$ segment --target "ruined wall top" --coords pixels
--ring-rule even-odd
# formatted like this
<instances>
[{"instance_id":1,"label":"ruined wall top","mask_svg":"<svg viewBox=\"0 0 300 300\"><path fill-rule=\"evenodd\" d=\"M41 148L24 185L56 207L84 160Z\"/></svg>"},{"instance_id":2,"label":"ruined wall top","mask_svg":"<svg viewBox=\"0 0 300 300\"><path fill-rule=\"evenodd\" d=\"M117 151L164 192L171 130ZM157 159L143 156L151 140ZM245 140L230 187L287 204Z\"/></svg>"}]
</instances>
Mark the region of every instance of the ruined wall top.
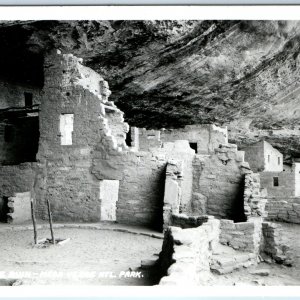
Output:
<instances>
[{"instance_id":1,"label":"ruined wall top","mask_svg":"<svg viewBox=\"0 0 300 300\"><path fill-rule=\"evenodd\" d=\"M45 83L45 87L57 86L58 85L62 86L66 88L71 85L76 84L81 86L87 89L91 92L99 96L100 100L106 102L111 93L108 84L100 74L91 69L87 67L82 65L83 59L75 56L71 54L63 54L58 50L49 53L45 55L44 68ZM51 74L48 73L49 68L51 69Z\"/></svg>"},{"instance_id":2,"label":"ruined wall top","mask_svg":"<svg viewBox=\"0 0 300 300\"><path fill-rule=\"evenodd\" d=\"M196 153L203 154L207 154L211 153L222 144L228 144L228 134L227 127L219 127L213 124L198 124L194 125L188 125L183 128L175 129L147 130L144 128L139 128L133 127L131 136L132 140L132 144L138 149L143 151L147 151L152 148L157 148L161 147L164 143L171 142L178 140L187 140L192 148Z\"/></svg>"}]
</instances>

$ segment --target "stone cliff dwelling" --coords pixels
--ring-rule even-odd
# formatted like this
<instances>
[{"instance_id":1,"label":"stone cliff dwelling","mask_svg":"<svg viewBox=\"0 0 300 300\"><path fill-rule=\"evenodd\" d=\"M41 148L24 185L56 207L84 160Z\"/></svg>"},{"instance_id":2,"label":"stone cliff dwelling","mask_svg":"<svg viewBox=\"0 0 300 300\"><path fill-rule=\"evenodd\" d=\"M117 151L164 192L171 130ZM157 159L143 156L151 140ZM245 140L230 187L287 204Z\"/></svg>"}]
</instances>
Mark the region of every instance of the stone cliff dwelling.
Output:
<instances>
[{"instance_id":1,"label":"stone cliff dwelling","mask_svg":"<svg viewBox=\"0 0 300 300\"><path fill-rule=\"evenodd\" d=\"M282 154L264 140L241 151L233 144L228 143L227 128L211 124L197 125L188 125L180 129L148 130L129 126L124 120L122 111L109 100L110 92L107 82L93 70L82 65L82 60L70 54L65 54L55 51L45 55L43 63L43 84L1 82L0 99L0 221L16 225L31 221L30 200L35 200L37 220L48 220L46 199L51 203L54 223L115 222L119 224L140 226L165 233L162 250L159 256L160 284L209 284L217 280L212 277L257 265L259 257L267 256L276 262L288 265L292 264L288 248L277 233L279 227L269 220L300 223L300 182L299 178L300 164L295 163L292 167L284 167Z\"/></svg>"}]
</instances>

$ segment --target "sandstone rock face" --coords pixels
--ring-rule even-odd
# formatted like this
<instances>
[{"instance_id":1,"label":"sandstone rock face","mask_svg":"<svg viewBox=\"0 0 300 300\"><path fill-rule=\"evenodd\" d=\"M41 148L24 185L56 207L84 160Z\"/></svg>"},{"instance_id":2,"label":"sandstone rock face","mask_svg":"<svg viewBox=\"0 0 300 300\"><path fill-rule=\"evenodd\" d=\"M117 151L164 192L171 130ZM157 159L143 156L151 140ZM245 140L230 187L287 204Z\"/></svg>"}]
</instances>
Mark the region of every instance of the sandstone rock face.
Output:
<instances>
[{"instance_id":1,"label":"sandstone rock face","mask_svg":"<svg viewBox=\"0 0 300 300\"><path fill-rule=\"evenodd\" d=\"M27 71L34 66L36 71L44 51L56 47L67 53L72 53L84 59L84 63L98 72L109 82L112 92L111 98L121 110L125 111L125 118L132 126L152 128L169 128L200 123L214 123L230 126L230 141L242 146L264 138L283 153L286 159L290 156L299 156L300 152L298 119L300 115L299 102L299 21L294 21L62 21L0 22L0 37L3 42L0 47L0 55L5 58L0 68L8 78L12 78L12 71L5 72L9 61L15 59L14 69L19 70L18 61L25 58L28 63ZM37 84L41 84L36 75L31 72L28 80ZM25 69L14 73L24 80Z\"/></svg>"}]
</instances>

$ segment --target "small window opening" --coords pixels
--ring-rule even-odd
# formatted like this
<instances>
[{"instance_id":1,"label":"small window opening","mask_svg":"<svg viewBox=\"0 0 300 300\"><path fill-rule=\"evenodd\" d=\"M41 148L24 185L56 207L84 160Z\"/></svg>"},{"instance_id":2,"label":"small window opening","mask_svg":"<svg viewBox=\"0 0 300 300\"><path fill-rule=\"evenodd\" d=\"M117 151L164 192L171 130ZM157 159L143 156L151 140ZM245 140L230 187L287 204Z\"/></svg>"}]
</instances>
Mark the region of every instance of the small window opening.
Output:
<instances>
[{"instance_id":1,"label":"small window opening","mask_svg":"<svg viewBox=\"0 0 300 300\"><path fill-rule=\"evenodd\" d=\"M279 178L277 177L273 177L273 186L279 186Z\"/></svg>"},{"instance_id":2,"label":"small window opening","mask_svg":"<svg viewBox=\"0 0 300 300\"><path fill-rule=\"evenodd\" d=\"M13 126L9 125L6 125L4 131L4 139L6 143L10 143L13 142L14 138L14 130Z\"/></svg>"},{"instance_id":3,"label":"small window opening","mask_svg":"<svg viewBox=\"0 0 300 300\"><path fill-rule=\"evenodd\" d=\"M280 165L280 157L278 157L278 165Z\"/></svg>"},{"instance_id":4,"label":"small window opening","mask_svg":"<svg viewBox=\"0 0 300 300\"><path fill-rule=\"evenodd\" d=\"M270 155L268 155L268 162L270 162Z\"/></svg>"},{"instance_id":5,"label":"small window opening","mask_svg":"<svg viewBox=\"0 0 300 300\"><path fill-rule=\"evenodd\" d=\"M126 140L125 141L127 146L130 147L132 146L132 140L131 133L131 129L127 132L126 136Z\"/></svg>"},{"instance_id":6,"label":"small window opening","mask_svg":"<svg viewBox=\"0 0 300 300\"><path fill-rule=\"evenodd\" d=\"M191 149L192 148L194 151L195 149L195 153L198 153L197 148L197 143L190 142L189 144Z\"/></svg>"},{"instance_id":7,"label":"small window opening","mask_svg":"<svg viewBox=\"0 0 300 300\"><path fill-rule=\"evenodd\" d=\"M32 93L24 92L25 102L25 107L29 107L33 106L33 95Z\"/></svg>"}]
</instances>

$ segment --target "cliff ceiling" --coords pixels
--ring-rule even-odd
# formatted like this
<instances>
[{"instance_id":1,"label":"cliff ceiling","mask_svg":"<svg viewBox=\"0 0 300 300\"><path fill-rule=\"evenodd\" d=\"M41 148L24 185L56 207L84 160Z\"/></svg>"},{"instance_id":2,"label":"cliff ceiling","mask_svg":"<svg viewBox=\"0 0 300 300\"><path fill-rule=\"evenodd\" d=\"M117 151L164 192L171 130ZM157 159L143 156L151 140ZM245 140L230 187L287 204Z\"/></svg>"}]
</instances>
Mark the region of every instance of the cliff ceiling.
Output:
<instances>
[{"instance_id":1,"label":"cliff ceiling","mask_svg":"<svg viewBox=\"0 0 300 300\"><path fill-rule=\"evenodd\" d=\"M54 48L82 57L85 64L102 74L109 83L112 91L111 99L124 111L126 120L131 125L150 128L168 128L197 123L212 123L229 126L231 141L241 145L248 144L263 138L284 153L287 160L291 157L300 157L300 66L300 21L194 21L49 21L1 22L0 27L0 53L1 57L0 66L6 77L13 78L18 73L20 80L25 78L32 83L40 84L39 62L43 53ZM23 71L16 72L19 65L23 65Z\"/></svg>"}]
</instances>

